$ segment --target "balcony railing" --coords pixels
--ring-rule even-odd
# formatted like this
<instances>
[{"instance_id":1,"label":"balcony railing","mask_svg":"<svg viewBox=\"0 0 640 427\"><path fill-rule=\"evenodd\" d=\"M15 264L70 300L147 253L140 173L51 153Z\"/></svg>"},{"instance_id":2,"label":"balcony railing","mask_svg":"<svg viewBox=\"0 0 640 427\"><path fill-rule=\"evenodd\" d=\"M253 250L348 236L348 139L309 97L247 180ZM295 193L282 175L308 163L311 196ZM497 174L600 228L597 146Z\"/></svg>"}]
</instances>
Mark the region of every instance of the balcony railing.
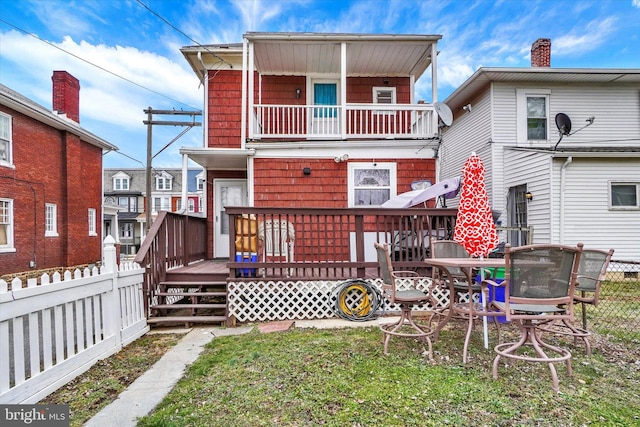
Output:
<instances>
[{"instance_id":1,"label":"balcony railing","mask_svg":"<svg viewBox=\"0 0 640 427\"><path fill-rule=\"evenodd\" d=\"M256 140L272 138L311 139L356 139L360 138L375 139L429 139L437 136L437 117L431 104L351 104L331 106L307 105L254 105L249 137Z\"/></svg>"}]
</instances>

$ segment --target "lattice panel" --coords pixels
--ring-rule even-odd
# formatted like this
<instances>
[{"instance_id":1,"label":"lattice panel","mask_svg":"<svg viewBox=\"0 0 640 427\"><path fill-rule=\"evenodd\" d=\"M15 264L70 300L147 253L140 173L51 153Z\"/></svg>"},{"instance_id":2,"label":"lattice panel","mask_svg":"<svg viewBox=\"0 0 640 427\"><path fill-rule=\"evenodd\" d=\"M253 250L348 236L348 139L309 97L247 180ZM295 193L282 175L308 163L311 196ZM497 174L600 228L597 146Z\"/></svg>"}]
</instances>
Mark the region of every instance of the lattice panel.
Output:
<instances>
[{"instance_id":1,"label":"lattice panel","mask_svg":"<svg viewBox=\"0 0 640 427\"><path fill-rule=\"evenodd\" d=\"M337 281L271 281L229 282L227 287L228 293L228 304L229 314L235 317L240 322L331 318L335 316L332 308L335 304L336 297L333 292L335 288L343 284L344 280ZM435 289L434 295L438 301L438 306L445 306L448 302L448 289ZM399 305L391 306L386 299L380 309L386 311L400 311ZM418 288L426 290L431 286L431 278L425 278L418 283ZM427 311L433 308L426 304L414 308L418 311ZM380 279L368 280L381 290L382 283ZM409 281L399 281L400 288L407 287ZM352 301L355 305L358 301Z\"/></svg>"}]
</instances>

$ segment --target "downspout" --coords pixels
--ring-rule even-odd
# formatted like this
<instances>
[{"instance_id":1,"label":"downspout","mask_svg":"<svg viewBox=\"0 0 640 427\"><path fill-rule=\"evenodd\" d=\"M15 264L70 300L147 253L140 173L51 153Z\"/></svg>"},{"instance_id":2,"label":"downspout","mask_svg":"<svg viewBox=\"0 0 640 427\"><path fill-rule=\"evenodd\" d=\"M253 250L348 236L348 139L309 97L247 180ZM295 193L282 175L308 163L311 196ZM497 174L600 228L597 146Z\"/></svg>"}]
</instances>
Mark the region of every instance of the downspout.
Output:
<instances>
[{"instance_id":1,"label":"downspout","mask_svg":"<svg viewBox=\"0 0 640 427\"><path fill-rule=\"evenodd\" d=\"M564 234L565 212L565 191L566 169L571 162L572 164L572 158L573 157L569 156L564 163L561 168L560 197L560 218L559 229L560 233L559 238L559 243L564 245Z\"/></svg>"}]
</instances>

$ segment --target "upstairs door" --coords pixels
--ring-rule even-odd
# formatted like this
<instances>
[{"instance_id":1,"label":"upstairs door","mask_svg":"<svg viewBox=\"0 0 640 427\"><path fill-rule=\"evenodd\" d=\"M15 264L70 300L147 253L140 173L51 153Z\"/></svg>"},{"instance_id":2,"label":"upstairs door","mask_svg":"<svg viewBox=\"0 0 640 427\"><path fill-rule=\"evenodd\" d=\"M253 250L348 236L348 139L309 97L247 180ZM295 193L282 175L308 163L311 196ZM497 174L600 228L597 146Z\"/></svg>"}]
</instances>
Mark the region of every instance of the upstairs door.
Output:
<instances>
[{"instance_id":1,"label":"upstairs door","mask_svg":"<svg viewBox=\"0 0 640 427\"><path fill-rule=\"evenodd\" d=\"M340 121L338 109L338 81L318 80L312 82L312 104L314 105L313 110L311 128L311 137L337 136L341 134L339 125Z\"/></svg>"},{"instance_id":2,"label":"upstairs door","mask_svg":"<svg viewBox=\"0 0 640 427\"><path fill-rule=\"evenodd\" d=\"M214 258L229 258L229 247L230 243L229 226L229 217L224 210L226 206L248 206L247 189L247 184L246 180L215 180L214 191L215 223L214 246Z\"/></svg>"}]
</instances>

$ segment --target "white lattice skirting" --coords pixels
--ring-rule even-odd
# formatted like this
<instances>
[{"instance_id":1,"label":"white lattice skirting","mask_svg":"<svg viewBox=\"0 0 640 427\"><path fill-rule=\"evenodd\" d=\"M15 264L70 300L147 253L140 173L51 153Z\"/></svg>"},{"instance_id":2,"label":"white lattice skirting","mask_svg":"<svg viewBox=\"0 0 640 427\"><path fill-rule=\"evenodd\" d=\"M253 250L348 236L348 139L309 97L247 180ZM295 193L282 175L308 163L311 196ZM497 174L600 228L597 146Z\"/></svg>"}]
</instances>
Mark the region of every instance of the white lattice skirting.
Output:
<instances>
[{"instance_id":1,"label":"white lattice skirting","mask_svg":"<svg viewBox=\"0 0 640 427\"><path fill-rule=\"evenodd\" d=\"M335 305L336 296L332 294L334 289L344 283L344 279L337 281L268 281L232 282L228 283L228 302L229 314L235 317L239 322L256 321L297 320L331 318L336 316L331 308ZM438 301L438 306L444 306L448 304L449 294L448 290L439 288L434 291L434 295ZM431 278L426 278L417 284L419 288L426 289L431 286ZM382 307L386 311L399 311L398 305L392 306L385 300ZM367 280L381 290L381 279ZM428 311L433 308L428 305L413 308L417 311Z\"/></svg>"}]
</instances>

